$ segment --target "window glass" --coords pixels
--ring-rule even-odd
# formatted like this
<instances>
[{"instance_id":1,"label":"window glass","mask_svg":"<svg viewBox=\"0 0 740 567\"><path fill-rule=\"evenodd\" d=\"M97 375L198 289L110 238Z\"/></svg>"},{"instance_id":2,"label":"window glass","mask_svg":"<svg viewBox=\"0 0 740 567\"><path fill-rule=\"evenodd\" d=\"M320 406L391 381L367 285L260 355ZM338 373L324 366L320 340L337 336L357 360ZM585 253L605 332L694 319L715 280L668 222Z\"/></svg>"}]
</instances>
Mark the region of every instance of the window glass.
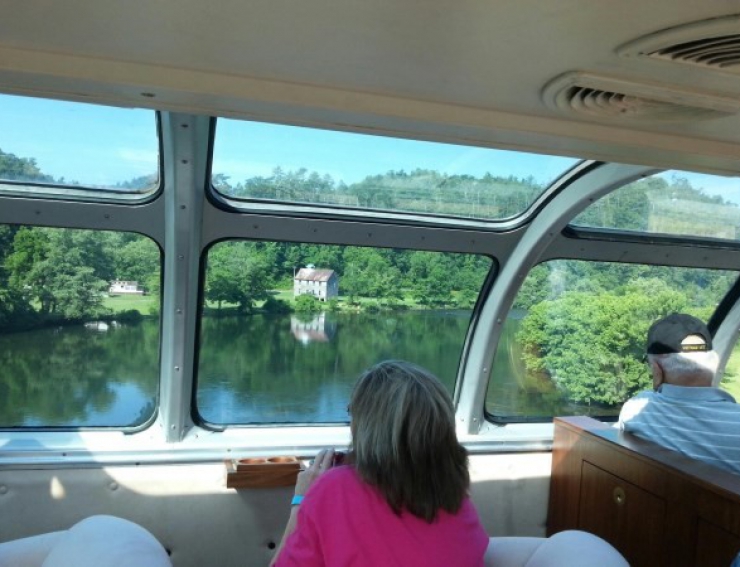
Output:
<instances>
[{"instance_id":1,"label":"window glass","mask_svg":"<svg viewBox=\"0 0 740 567\"><path fill-rule=\"evenodd\" d=\"M83 192L96 198L139 197L152 193L159 187L159 145L155 112L149 110L117 108L86 104L4 95L0 95L0 191L49 194L71 194Z\"/></svg>"},{"instance_id":2,"label":"window glass","mask_svg":"<svg viewBox=\"0 0 740 567\"><path fill-rule=\"evenodd\" d=\"M668 171L630 183L606 195L591 205L573 220L573 226L614 229L656 234L708 237L731 240L740 240L740 180L735 178L675 171Z\"/></svg>"},{"instance_id":3,"label":"window glass","mask_svg":"<svg viewBox=\"0 0 740 567\"><path fill-rule=\"evenodd\" d=\"M160 250L149 238L131 233L0 225L0 399L0 427L93 427L102 426L131 427L143 424L155 412L159 369Z\"/></svg>"},{"instance_id":4,"label":"window glass","mask_svg":"<svg viewBox=\"0 0 740 567\"><path fill-rule=\"evenodd\" d=\"M215 424L346 422L348 396L360 372L372 364L391 358L408 360L430 369L452 392L473 307L493 262L489 258L474 255L289 243L232 241L215 244L207 253L201 327L196 408L201 420Z\"/></svg>"},{"instance_id":5,"label":"window glass","mask_svg":"<svg viewBox=\"0 0 740 567\"><path fill-rule=\"evenodd\" d=\"M515 216L525 211L552 181L576 163L575 159L446 144L270 124L219 119L214 145L212 180L214 188L224 196L237 200L264 200L359 209L373 209L494 220Z\"/></svg>"},{"instance_id":6,"label":"window glass","mask_svg":"<svg viewBox=\"0 0 740 567\"><path fill-rule=\"evenodd\" d=\"M736 344L725 367L721 382L720 387L732 395L738 401L740 401L740 344Z\"/></svg>"},{"instance_id":7,"label":"window glass","mask_svg":"<svg viewBox=\"0 0 740 567\"><path fill-rule=\"evenodd\" d=\"M656 266L564 260L555 260L538 265L528 275L509 314L495 358L486 400L486 410L496 418L507 420L543 420L560 415L617 416L623 402L638 392L652 387L648 367L643 361L647 331L654 321L673 312L686 312L706 321L737 278L737 272Z\"/></svg>"}]
</instances>

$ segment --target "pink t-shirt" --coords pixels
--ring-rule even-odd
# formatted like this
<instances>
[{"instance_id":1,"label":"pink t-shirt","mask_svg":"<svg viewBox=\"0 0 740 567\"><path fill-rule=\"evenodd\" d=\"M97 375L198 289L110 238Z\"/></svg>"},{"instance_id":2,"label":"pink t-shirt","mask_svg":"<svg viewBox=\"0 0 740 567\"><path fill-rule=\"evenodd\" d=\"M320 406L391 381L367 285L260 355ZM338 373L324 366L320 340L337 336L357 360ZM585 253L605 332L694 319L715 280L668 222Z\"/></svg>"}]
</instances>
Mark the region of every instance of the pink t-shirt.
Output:
<instances>
[{"instance_id":1,"label":"pink t-shirt","mask_svg":"<svg viewBox=\"0 0 740 567\"><path fill-rule=\"evenodd\" d=\"M299 508L296 529L288 539L274 567L482 567L484 554L490 541L471 502L467 497L457 515L441 511L431 524L406 512L396 516L380 493L375 489L362 481L352 466L341 466L327 472L312 486Z\"/></svg>"}]
</instances>

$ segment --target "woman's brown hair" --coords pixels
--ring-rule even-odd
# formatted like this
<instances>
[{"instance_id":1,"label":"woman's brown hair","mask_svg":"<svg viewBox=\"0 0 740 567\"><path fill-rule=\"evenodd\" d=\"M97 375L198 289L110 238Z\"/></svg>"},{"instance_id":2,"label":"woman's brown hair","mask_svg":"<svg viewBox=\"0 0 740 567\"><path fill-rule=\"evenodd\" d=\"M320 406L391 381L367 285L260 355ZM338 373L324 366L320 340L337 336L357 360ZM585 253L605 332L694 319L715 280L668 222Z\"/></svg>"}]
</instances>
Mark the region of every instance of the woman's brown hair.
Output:
<instances>
[{"instance_id":1,"label":"woman's brown hair","mask_svg":"<svg viewBox=\"0 0 740 567\"><path fill-rule=\"evenodd\" d=\"M365 371L356 384L350 400L351 423L354 466L362 479L379 490L396 514L406 511L431 523L440 509L454 514L459 510L469 487L467 452L457 441L453 406L448 392L436 377L421 367L402 361L385 361Z\"/></svg>"}]
</instances>

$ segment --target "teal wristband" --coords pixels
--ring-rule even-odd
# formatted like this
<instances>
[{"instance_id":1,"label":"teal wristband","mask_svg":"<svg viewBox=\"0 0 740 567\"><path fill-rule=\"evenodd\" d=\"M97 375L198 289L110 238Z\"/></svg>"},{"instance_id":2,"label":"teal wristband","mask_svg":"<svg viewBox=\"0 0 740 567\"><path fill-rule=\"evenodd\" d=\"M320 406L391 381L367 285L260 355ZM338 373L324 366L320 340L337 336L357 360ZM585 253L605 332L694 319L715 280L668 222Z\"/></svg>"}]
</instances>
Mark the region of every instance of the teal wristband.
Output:
<instances>
[{"instance_id":1,"label":"teal wristband","mask_svg":"<svg viewBox=\"0 0 740 567\"><path fill-rule=\"evenodd\" d=\"M300 505L304 498L304 496L302 495L294 495L291 501L291 506L295 506Z\"/></svg>"}]
</instances>

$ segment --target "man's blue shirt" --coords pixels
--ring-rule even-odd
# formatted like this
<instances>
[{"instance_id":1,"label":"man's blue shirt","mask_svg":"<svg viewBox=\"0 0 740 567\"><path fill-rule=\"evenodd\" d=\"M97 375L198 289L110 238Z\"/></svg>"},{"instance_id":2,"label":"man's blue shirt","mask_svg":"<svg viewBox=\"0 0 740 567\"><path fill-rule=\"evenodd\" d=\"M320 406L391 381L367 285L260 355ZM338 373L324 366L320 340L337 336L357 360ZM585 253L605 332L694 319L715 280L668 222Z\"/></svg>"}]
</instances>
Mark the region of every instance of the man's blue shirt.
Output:
<instances>
[{"instance_id":1,"label":"man's blue shirt","mask_svg":"<svg viewBox=\"0 0 740 567\"><path fill-rule=\"evenodd\" d=\"M740 407L731 395L715 387L686 387L664 384L655 392L642 392L625 403L620 414L619 424L621 429L691 457L740 474Z\"/></svg>"}]
</instances>

